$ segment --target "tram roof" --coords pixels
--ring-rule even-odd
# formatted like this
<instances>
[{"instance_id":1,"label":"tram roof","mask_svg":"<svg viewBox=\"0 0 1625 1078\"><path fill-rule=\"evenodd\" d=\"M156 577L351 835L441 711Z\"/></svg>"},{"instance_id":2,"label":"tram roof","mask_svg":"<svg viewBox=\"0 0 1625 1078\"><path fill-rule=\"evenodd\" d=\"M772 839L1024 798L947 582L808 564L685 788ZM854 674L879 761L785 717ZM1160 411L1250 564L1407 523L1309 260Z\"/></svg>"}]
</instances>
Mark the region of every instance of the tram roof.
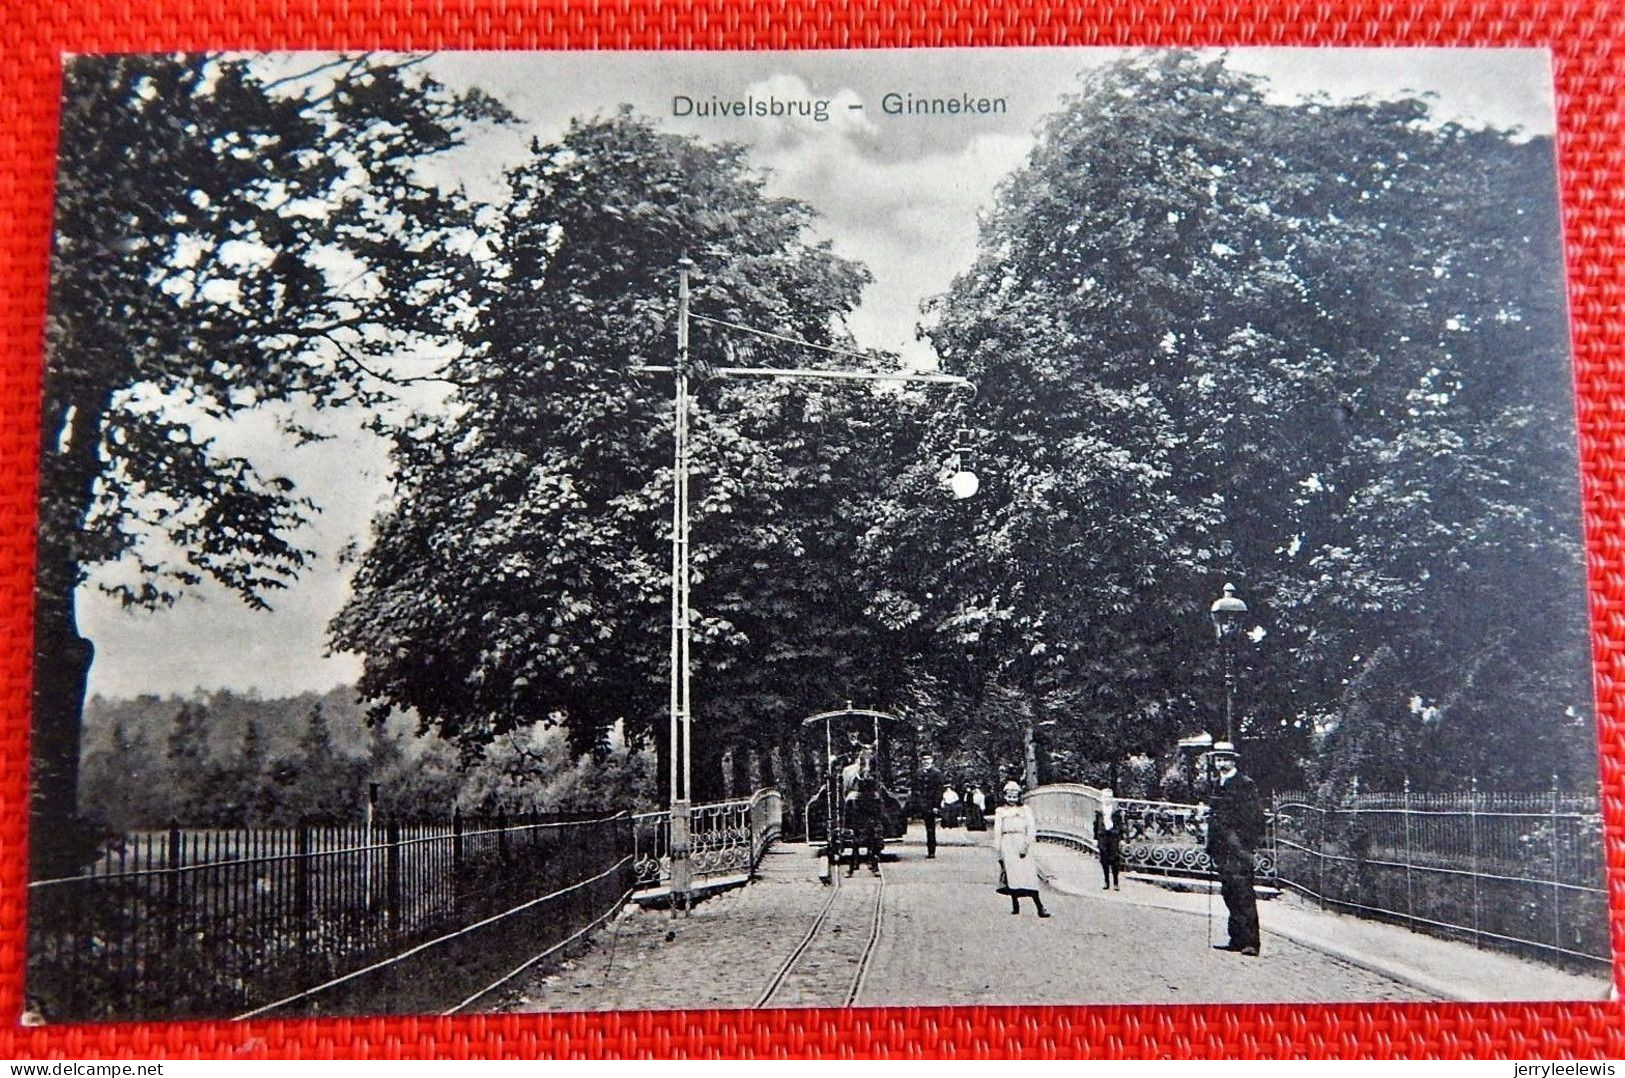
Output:
<instances>
[{"instance_id":1,"label":"tram roof","mask_svg":"<svg viewBox=\"0 0 1625 1078\"><path fill-rule=\"evenodd\" d=\"M850 717L858 717L881 720L891 723L903 723L903 719L896 715L877 710L851 707L819 713L803 719L801 725L806 727Z\"/></svg>"}]
</instances>

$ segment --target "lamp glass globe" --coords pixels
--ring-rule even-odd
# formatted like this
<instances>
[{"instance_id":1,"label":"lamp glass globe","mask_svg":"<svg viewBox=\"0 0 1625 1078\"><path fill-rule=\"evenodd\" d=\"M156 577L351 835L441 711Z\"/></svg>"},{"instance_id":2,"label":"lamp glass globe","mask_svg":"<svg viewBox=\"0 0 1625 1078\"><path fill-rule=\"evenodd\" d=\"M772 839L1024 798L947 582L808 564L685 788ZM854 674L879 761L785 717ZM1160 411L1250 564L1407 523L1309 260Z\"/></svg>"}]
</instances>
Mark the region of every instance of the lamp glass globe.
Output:
<instances>
[{"instance_id":1,"label":"lamp glass globe","mask_svg":"<svg viewBox=\"0 0 1625 1078\"><path fill-rule=\"evenodd\" d=\"M955 498L961 500L967 499L975 495L979 489L979 478L975 473L965 470L959 470L952 475L949 482L950 488Z\"/></svg>"}]
</instances>

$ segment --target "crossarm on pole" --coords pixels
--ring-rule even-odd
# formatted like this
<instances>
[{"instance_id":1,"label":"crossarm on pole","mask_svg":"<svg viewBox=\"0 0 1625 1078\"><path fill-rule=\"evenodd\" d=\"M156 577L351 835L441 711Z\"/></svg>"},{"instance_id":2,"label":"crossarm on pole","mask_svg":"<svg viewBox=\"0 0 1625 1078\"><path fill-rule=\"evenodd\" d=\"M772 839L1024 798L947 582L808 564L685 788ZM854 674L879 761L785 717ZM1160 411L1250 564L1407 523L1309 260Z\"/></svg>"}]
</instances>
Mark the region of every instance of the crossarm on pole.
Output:
<instances>
[{"instance_id":1,"label":"crossarm on pole","mask_svg":"<svg viewBox=\"0 0 1625 1078\"><path fill-rule=\"evenodd\" d=\"M974 384L962 377L943 373L875 372L817 368L776 368L716 367L709 370L707 374L724 377L756 377L790 379L819 379L880 382L938 384L974 390ZM631 368L634 373L675 373L675 367L659 365L639 365Z\"/></svg>"}]
</instances>

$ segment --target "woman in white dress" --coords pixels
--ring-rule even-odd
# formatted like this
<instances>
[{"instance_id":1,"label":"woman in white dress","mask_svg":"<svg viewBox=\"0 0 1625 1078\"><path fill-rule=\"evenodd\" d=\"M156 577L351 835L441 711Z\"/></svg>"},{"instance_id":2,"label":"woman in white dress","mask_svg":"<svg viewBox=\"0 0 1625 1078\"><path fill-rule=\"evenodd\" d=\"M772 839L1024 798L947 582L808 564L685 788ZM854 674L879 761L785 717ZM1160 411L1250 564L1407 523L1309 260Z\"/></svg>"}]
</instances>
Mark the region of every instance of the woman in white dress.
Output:
<instances>
[{"instance_id":1,"label":"woman in white dress","mask_svg":"<svg viewBox=\"0 0 1625 1078\"><path fill-rule=\"evenodd\" d=\"M1022 803L1020 784L1010 781L1004 788L1004 802L995 813L993 832L994 845L1000 864L1000 884L997 891L1011 898L1012 916L1020 913L1020 896L1031 897L1040 918L1049 917L1040 897L1040 882L1031 848L1036 836L1036 821L1031 809Z\"/></svg>"}]
</instances>

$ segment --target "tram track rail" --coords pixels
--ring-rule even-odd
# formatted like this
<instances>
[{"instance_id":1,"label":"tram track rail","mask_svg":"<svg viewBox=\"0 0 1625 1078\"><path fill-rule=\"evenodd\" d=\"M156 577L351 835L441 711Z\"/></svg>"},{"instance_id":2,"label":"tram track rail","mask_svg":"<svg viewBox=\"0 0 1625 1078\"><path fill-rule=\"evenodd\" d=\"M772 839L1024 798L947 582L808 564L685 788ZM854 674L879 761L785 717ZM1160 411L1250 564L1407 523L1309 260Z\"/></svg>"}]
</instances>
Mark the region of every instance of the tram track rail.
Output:
<instances>
[{"instance_id":1,"label":"tram track rail","mask_svg":"<svg viewBox=\"0 0 1625 1078\"><path fill-rule=\"evenodd\" d=\"M825 981L819 980L813 959L839 960L841 956L837 945L845 940L835 940L843 925L837 923L830 929L831 913L843 897L843 892L855 889L848 885L843 886L839 875L832 876L830 893L803 936L776 971L753 1006L758 1009L780 1006L838 1006L844 1008L855 1006L864 988L873 955L882 933L886 877L882 871L876 881L873 903L866 920L867 932L861 950L854 960L855 970L840 996L811 1003L778 999L798 976L812 974L815 984L824 989L829 987ZM826 953L820 954L817 945L821 940Z\"/></svg>"},{"instance_id":2,"label":"tram track rail","mask_svg":"<svg viewBox=\"0 0 1625 1078\"><path fill-rule=\"evenodd\" d=\"M858 998L863 990L872 957L880 938L882 926L885 895L885 877L882 871L877 886L870 930L850 989L842 1006L847 1008L855 1006Z\"/></svg>"}]
</instances>

